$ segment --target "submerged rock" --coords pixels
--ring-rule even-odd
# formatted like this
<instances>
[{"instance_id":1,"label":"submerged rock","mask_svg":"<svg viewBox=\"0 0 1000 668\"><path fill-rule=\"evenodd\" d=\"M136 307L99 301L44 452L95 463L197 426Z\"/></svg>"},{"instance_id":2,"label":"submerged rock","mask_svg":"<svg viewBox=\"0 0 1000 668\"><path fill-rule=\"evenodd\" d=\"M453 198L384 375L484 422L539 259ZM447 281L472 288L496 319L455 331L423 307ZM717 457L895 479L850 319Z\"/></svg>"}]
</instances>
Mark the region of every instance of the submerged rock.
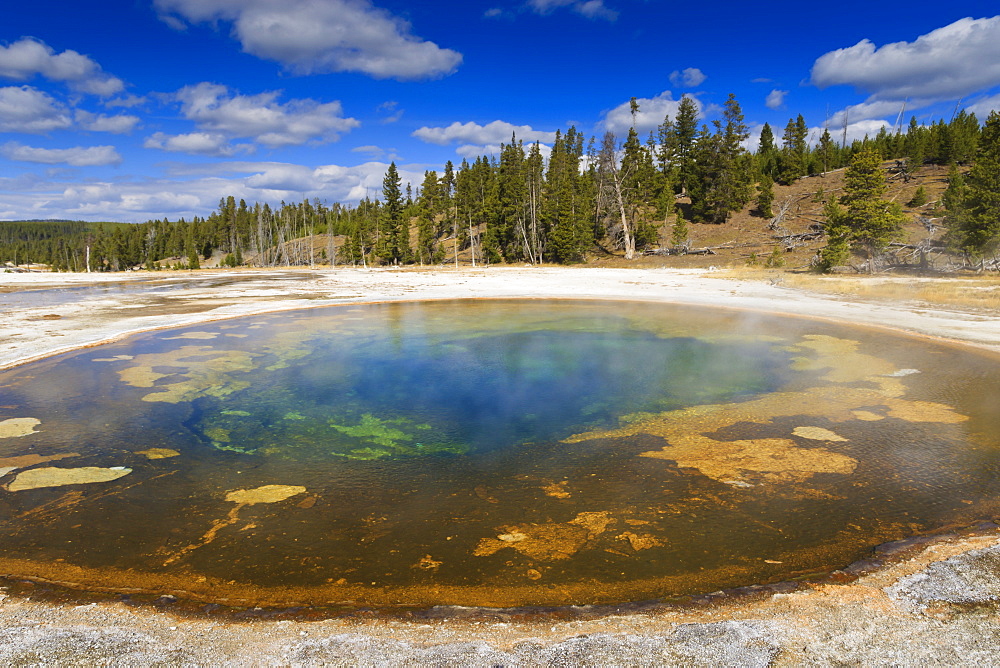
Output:
<instances>
[{"instance_id":1,"label":"submerged rock","mask_svg":"<svg viewBox=\"0 0 1000 668\"><path fill-rule=\"evenodd\" d=\"M0 438L7 438L20 437L35 433L34 428L42 422L35 418L12 418L0 421Z\"/></svg>"},{"instance_id":2,"label":"submerged rock","mask_svg":"<svg viewBox=\"0 0 1000 668\"><path fill-rule=\"evenodd\" d=\"M280 485L266 485L255 489L236 490L229 492L225 497L227 501L244 505L278 502L305 492L306 488L302 486Z\"/></svg>"},{"instance_id":3,"label":"submerged rock","mask_svg":"<svg viewBox=\"0 0 1000 668\"><path fill-rule=\"evenodd\" d=\"M7 486L7 490L12 492L41 488L114 481L131 473L132 469L121 467L104 468L94 467L69 468L43 467L22 472Z\"/></svg>"},{"instance_id":4,"label":"submerged rock","mask_svg":"<svg viewBox=\"0 0 1000 668\"><path fill-rule=\"evenodd\" d=\"M151 460L175 457L181 454L176 450L168 448L151 448L146 450L136 452L136 454L140 454Z\"/></svg>"},{"instance_id":5,"label":"submerged rock","mask_svg":"<svg viewBox=\"0 0 1000 668\"><path fill-rule=\"evenodd\" d=\"M802 438L813 440L818 440L836 442L845 442L849 440L842 437L832 431L823 428L812 426L797 427L793 430L793 434Z\"/></svg>"}]
</instances>

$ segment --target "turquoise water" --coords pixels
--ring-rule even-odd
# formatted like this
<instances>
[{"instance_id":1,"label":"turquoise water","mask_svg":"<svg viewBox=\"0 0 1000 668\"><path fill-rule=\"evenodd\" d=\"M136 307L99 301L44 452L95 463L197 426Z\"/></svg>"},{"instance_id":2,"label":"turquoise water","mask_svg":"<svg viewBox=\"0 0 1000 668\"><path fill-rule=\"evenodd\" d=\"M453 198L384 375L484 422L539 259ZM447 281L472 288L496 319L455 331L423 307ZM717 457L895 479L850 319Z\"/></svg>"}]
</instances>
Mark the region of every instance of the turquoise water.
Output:
<instances>
[{"instance_id":1,"label":"turquoise water","mask_svg":"<svg viewBox=\"0 0 1000 668\"><path fill-rule=\"evenodd\" d=\"M336 307L252 317L152 333L0 373L0 571L114 591L178 591L196 600L263 605L505 605L616 602L683 595L831 570L864 556L874 544L993 516L1000 486L997 363L969 352L793 319L641 304L534 301L455 302Z\"/></svg>"}]
</instances>

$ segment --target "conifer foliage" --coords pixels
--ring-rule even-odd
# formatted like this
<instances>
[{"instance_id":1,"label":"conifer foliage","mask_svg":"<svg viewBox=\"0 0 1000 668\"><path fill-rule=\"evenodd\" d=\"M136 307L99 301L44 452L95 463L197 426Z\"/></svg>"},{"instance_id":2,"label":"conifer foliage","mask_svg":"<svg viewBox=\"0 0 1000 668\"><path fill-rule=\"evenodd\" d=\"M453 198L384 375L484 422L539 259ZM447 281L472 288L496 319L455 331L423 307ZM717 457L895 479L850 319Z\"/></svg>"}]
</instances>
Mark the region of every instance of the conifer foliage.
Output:
<instances>
[{"instance_id":1,"label":"conifer foliage","mask_svg":"<svg viewBox=\"0 0 1000 668\"><path fill-rule=\"evenodd\" d=\"M880 255L901 227L904 217L900 205L883 199L888 187L881 157L873 148L865 148L854 156L845 174L844 195L839 199L844 208L832 207L828 209L828 228L829 244L821 256L823 269L827 270L843 262L846 248L866 256L869 269L874 272Z\"/></svg>"},{"instance_id":2,"label":"conifer foliage","mask_svg":"<svg viewBox=\"0 0 1000 668\"><path fill-rule=\"evenodd\" d=\"M981 265L988 256L995 256L1000 250L1000 114L994 111L989 115L982 132L979 154L965 179L953 174L944 199L950 213L947 218L948 232L947 238L953 246Z\"/></svg>"}]
</instances>

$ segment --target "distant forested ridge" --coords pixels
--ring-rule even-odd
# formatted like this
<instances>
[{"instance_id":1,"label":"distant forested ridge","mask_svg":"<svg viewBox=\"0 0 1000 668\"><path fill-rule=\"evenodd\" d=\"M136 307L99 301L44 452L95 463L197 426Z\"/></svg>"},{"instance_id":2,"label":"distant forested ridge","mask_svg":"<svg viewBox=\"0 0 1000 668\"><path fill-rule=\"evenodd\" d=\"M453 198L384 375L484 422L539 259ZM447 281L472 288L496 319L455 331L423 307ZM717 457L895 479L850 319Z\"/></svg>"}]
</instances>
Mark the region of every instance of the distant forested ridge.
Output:
<instances>
[{"instance_id":1,"label":"distant forested ridge","mask_svg":"<svg viewBox=\"0 0 1000 668\"><path fill-rule=\"evenodd\" d=\"M955 166L945 200L949 245L970 258L995 256L1000 235L1000 115L993 113L982 128L975 115L963 111L925 127L912 118L908 126L849 143L825 130L815 143L802 115L790 119L779 135L765 123L755 152L746 149L749 132L738 101L730 95L719 120L699 125L696 102L684 97L675 118L667 117L656 130L641 138L633 126L624 136L585 137L574 128L558 132L547 156L539 143L525 144L515 136L495 154L426 172L418 188L403 187L394 163L386 170L381 197L349 205L315 200L274 206L223 197L212 215L187 221L153 220L138 224L84 223L64 221L0 223L0 261L47 264L58 270L87 270L100 271L166 267L196 268L213 254L227 266L279 266L323 264L385 265L430 264L456 261L459 255L475 263L574 263L595 252L618 253L629 259L636 253L669 242L674 252L685 253L688 223L724 225L733 213L751 206L753 214L764 221L774 218L774 184L791 184L800 178L850 166L852 178L885 178L879 162L896 158L902 177L928 163ZM857 252L876 254L884 243L864 230L866 211L878 209L887 240L899 216L886 206L865 204L883 196L884 188L875 183L830 198L829 216L822 230L838 246L816 261L821 268ZM633 119L640 109L633 97Z\"/></svg>"},{"instance_id":2,"label":"distant forested ridge","mask_svg":"<svg viewBox=\"0 0 1000 668\"><path fill-rule=\"evenodd\" d=\"M21 221L0 221L0 260L14 264L40 263L68 270L81 271L85 269L86 246L120 228L127 229L134 226L126 223L69 221L65 220L25 220Z\"/></svg>"}]
</instances>

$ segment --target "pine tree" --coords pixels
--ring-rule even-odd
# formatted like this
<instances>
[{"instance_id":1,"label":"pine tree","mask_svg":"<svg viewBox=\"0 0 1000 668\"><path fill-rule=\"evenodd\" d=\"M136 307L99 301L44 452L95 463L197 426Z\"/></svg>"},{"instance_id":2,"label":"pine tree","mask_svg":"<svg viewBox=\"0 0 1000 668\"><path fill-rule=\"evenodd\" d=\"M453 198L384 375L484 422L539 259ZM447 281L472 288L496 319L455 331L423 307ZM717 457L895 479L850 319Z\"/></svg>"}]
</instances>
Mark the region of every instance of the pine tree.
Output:
<instances>
[{"instance_id":1,"label":"pine tree","mask_svg":"<svg viewBox=\"0 0 1000 668\"><path fill-rule=\"evenodd\" d=\"M698 107L693 98L686 96L681 99L678 109L677 117L673 127L673 151L677 167L677 183L680 194L687 194L696 176L695 154L698 131Z\"/></svg>"},{"instance_id":2,"label":"pine tree","mask_svg":"<svg viewBox=\"0 0 1000 668\"><path fill-rule=\"evenodd\" d=\"M836 157L837 146L833 141L828 129L824 129L816 149L817 156L822 166L823 173L830 171L837 164Z\"/></svg>"},{"instance_id":3,"label":"pine tree","mask_svg":"<svg viewBox=\"0 0 1000 668\"><path fill-rule=\"evenodd\" d=\"M963 180L956 167L949 179L950 183L944 199L948 210L946 221L948 228L947 238L952 246L981 261L1000 250L1000 114L993 110L988 118L982 132L981 149L975 163Z\"/></svg>"},{"instance_id":4,"label":"pine tree","mask_svg":"<svg viewBox=\"0 0 1000 668\"><path fill-rule=\"evenodd\" d=\"M824 229L827 236L827 245L819 251L819 260L817 269L825 273L829 272L835 267L846 264L850 257L850 228L845 224L844 210L840 206L832 195L824 206L824 211L827 221Z\"/></svg>"},{"instance_id":5,"label":"pine tree","mask_svg":"<svg viewBox=\"0 0 1000 668\"><path fill-rule=\"evenodd\" d=\"M440 207L440 186L436 171L426 171L424 180L421 187L417 203L418 213L418 237L416 253L418 261L421 265L434 262L437 254L436 250L435 217Z\"/></svg>"},{"instance_id":6,"label":"pine tree","mask_svg":"<svg viewBox=\"0 0 1000 668\"><path fill-rule=\"evenodd\" d=\"M692 195L692 207L699 219L716 224L724 223L731 212L739 210L752 199L753 189L750 158L742 145L749 135L740 106L734 95L730 94L724 106L722 121L713 121L716 130L714 135L703 139L703 157L699 164L699 174L704 190L699 196Z\"/></svg>"},{"instance_id":7,"label":"pine tree","mask_svg":"<svg viewBox=\"0 0 1000 668\"><path fill-rule=\"evenodd\" d=\"M757 213L763 218L769 219L774 217L772 206L774 199L774 193L773 182L770 176L763 173L757 186L758 192L756 202Z\"/></svg>"},{"instance_id":8,"label":"pine tree","mask_svg":"<svg viewBox=\"0 0 1000 668\"><path fill-rule=\"evenodd\" d=\"M873 147L866 147L853 157L845 176L844 194L840 201L847 209L834 214L833 228L837 233L828 232L832 241L840 243L845 239L852 250L859 250L867 256L870 271L874 271L877 258L901 227L904 216L898 204L882 199L888 188L880 157Z\"/></svg>"},{"instance_id":9,"label":"pine tree","mask_svg":"<svg viewBox=\"0 0 1000 668\"><path fill-rule=\"evenodd\" d=\"M401 188L401 180L394 162L391 162L383 180L382 194L383 198L382 216L380 222L380 244L379 255L383 262L396 265L407 262L410 256L409 237L409 227L404 218L404 205Z\"/></svg>"},{"instance_id":10,"label":"pine tree","mask_svg":"<svg viewBox=\"0 0 1000 668\"><path fill-rule=\"evenodd\" d=\"M923 184L917 188L912 197L906 204L909 207L917 207L922 206L927 203L927 194Z\"/></svg>"},{"instance_id":11,"label":"pine tree","mask_svg":"<svg viewBox=\"0 0 1000 668\"><path fill-rule=\"evenodd\" d=\"M909 164L908 167L910 171L915 171L923 165L925 160L927 145L926 130L918 125L916 117L911 117L904 142L904 152L908 159Z\"/></svg>"},{"instance_id":12,"label":"pine tree","mask_svg":"<svg viewBox=\"0 0 1000 668\"><path fill-rule=\"evenodd\" d=\"M687 242L689 232L687 223L681 210L677 208L676 217L671 232L671 241L674 247L679 247L683 245Z\"/></svg>"},{"instance_id":13,"label":"pine tree","mask_svg":"<svg viewBox=\"0 0 1000 668\"><path fill-rule=\"evenodd\" d=\"M772 180L777 176L778 170L778 152L774 142L774 137L772 129L768 123L765 123L761 130L758 147L756 155L757 169L759 173L769 176Z\"/></svg>"},{"instance_id":14,"label":"pine tree","mask_svg":"<svg viewBox=\"0 0 1000 668\"><path fill-rule=\"evenodd\" d=\"M547 233L546 254L551 260L562 263L579 261L586 246L593 238L586 214L588 208L582 200L580 187L579 165L582 154L582 137L573 127L564 135L558 131L551 153L545 181L544 200L542 204L542 216Z\"/></svg>"},{"instance_id":15,"label":"pine tree","mask_svg":"<svg viewBox=\"0 0 1000 668\"><path fill-rule=\"evenodd\" d=\"M808 128L801 113L796 119L790 119L784 130L782 141L783 146L780 156L780 181L784 184L789 184L807 173L807 166L806 162L808 147L806 142L808 135Z\"/></svg>"}]
</instances>

